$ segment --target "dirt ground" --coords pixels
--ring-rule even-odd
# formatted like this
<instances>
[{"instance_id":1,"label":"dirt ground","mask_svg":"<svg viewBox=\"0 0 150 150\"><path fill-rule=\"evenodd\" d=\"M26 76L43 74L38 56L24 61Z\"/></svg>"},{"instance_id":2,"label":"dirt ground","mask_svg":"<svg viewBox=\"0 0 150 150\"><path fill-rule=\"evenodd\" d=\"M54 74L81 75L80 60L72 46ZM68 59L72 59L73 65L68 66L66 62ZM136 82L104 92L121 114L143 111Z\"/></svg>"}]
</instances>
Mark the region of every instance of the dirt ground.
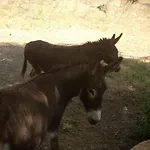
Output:
<instances>
[{"instance_id":1,"label":"dirt ground","mask_svg":"<svg viewBox=\"0 0 150 150\"><path fill-rule=\"evenodd\" d=\"M25 23L23 19L26 19L22 12L22 20L16 16L11 18L6 16L1 19L0 24L0 87L10 84L23 81L20 75L23 62L23 50L25 43L26 43L32 40L40 39L55 43L79 44L91 40L95 40L104 37L111 37L115 32L118 36L123 31L123 36L117 44L117 47L121 55L125 58L122 64L122 69L118 74L114 73L107 76L108 89L104 96L102 119L98 125L92 126L88 123L84 109L80 101L76 99L70 103L66 110L61 126L60 141L61 149L68 150L128 150L140 140L136 136L137 132L137 127L135 123L137 116L141 113L144 104L141 98L141 93L136 88L132 82L126 75L128 73L127 69L136 61L133 59L137 58L145 61L145 65L150 67L150 58L147 56L150 56L150 3L145 0L133 5L121 3L119 0L105 1L96 0L90 1L79 0L77 1L70 0L69 4L64 0L63 3L57 4L58 11L51 11L51 23L47 24L47 20L43 23L36 21ZM99 5L99 4L107 3L107 14L95 8ZM45 141L40 150L47 150L49 147L49 138L48 135ZM67 11L71 12L71 16L69 16ZM75 6L68 8L68 5ZM0 16L5 15L1 12ZM65 7L66 9L61 9Z\"/></svg>"}]
</instances>

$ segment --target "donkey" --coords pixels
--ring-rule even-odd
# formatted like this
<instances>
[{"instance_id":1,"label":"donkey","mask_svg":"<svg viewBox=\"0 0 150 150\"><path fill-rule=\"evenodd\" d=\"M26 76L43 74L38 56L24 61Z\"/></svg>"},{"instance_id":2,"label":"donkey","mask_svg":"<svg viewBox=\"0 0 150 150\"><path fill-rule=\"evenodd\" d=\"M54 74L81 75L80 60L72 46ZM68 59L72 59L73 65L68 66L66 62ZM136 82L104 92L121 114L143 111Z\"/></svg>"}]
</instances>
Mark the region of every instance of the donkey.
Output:
<instances>
[{"instance_id":1,"label":"donkey","mask_svg":"<svg viewBox=\"0 0 150 150\"><path fill-rule=\"evenodd\" d=\"M56 45L43 41L39 40L30 42L26 44L24 52L24 62L21 75L24 76L25 73L27 68L27 61L31 64L33 68L29 76L33 76L42 72L42 71L46 72L47 71L53 66L61 64L75 64L75 63L80 61L81 63L86 58L90 58L92 53L93 54L97 54L94 56L97 57L96 55L97 55L103 59L106 64L108 64L112 62L118 58L118 51L115 45L118 42L122 35L122 33L116 38L115 39L115 34L113 34L112 38L108 39L104 38L97 41L92 42L88 42L84 44L80 45L70 46L60 45ZM120 69L119 65L114 71L116 72L120 70Z\"/></svg>"},{"instance_id":2,"label":"donkey","mask_svg":"<svg viewBox=\"0 0 150 150\"><path fill-rule=\"evenodd\" d=\"M93 64L87 67L87 70L92 70L91 72L85 71L85 66L81 67L81 69L80 69L82 73L78 74L77 70L72 68L73 69L69 71L72 73L66 73L69 78L69 80L65 83L64 83L59 86L57 86L58 88L58 95L59 99L60 99L56 109L50 125L49 126L48 131L50 132L51 142L51 149L54 150L59 150L59 129L62 116L68 103L73 97L78 96L84 105L85 108L87 113L89 123L92 125L95 125L100 121L101 117L101 105L104 93L107 88L105 81L105 77L107 73L118 68L118 67L123 59L124 58L120 57L118 59L108 65L103 65L103 62L98 60L96 65L95 63L94 68L95 69L89 69L92 68ZM72 74L76 74L76 78L73 78Z\"/></svg>"},{"instance_id":3,"label":"donkey","mask_svg":"<svg viewBox=\"0 0 150 150\"><path fill-rule=\"evenodd\" d=\"M105 38L95 42L89 42L82 45L74 46L69 46L55 45L42 41L35 41L28 43L25 47L24 58L25 56L22 72L22 77L25 74L27 66L27 60L31 64L34 69L35 73L38 74L42 71L46 72L54 66L58 67L61 65L75 64L79 62L82 63L89 59L92 61L99 61L103 67L101 67L101 71L105 73L114 71L116 72L120 70L120 64L123 58L118 56L118 51L115 45L118 42L122 35L122 32L116 39L114 34L110 40ZM59 146L59 130L60 122L68 102L75 96L76 96L80 89L80 84L76 85L83 81L83 75L79 75L75 80L72 79L64 85L59 87L59 99L61 99L58 104L53 117L50 125L49 130L51 134L51 145L52 149L59 149L58 144ZM104 76L99 76L99 81L95 84L99 83L99 86L95 86L95 88L89 90L85 85L81 91L80 98L84 103L88 98L92 98L92 100L96 102L100 100L101 101L103 93L101 89L101 81L101 77L105 78L105 74ZM88 119L91 124L98 124L101 112L94 113L98 111L92 111L91 114L95 114L95 119ZM85 77L84 81L88 83L88 78ZM102 84L104 88L105 84ZM96 94L100 92L102 94ZM89 106L91 103L89 100ZM33 71L30 75L32 76Z\"/></svg>"},{"instance_id":4,"label":"donkey","mask_svg":"<svg viewBox=\"0 0 150 150\"><path fill-rule=\"evenodd\" d=\"M0 150L2 150L4 145L8 143L12 150L34 150L39 148L47 131L51 132L52 141L51 142L51 146L52 150L58 150L59 146L57 132L58 128L54 125L59 124L59 123L63 112L71 96L78 95L78 93L88 115L88 119L91 124L95 124L100 121L101 115L101 107L102 97L106 89L105 78L104 78L106 73L115 66L115 67L119 65L123 58L119 58L114 62L109 65L103 67L98 61L94 61L91 63L86 62L79 65L75 65L70 67L62 67L65 69L58 69L52 68L49 72L40 74L36 76L28 81L8 87L1 89L0 90ZM89 89L85 91L85 87ZM61 96L65 96L62 100ZM55 127L55 132L52 132ZM92 90L97 89L99 90Z\"/></svg>"}]
</instances>

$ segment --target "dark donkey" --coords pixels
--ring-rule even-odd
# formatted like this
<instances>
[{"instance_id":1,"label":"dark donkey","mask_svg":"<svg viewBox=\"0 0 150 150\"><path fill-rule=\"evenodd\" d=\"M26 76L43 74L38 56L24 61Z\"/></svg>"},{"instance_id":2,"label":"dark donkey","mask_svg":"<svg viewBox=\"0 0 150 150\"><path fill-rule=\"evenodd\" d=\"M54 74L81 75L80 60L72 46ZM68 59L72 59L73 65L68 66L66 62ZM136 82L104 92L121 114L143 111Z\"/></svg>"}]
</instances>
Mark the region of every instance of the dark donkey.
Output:
<instances>
[{"instance_id":1,"label":"dark donkey","mask_svg":"<svg viewBox=\"0 0 150 150\"><path fill-rule=\"evenodd\" d=\"M8 143L12 150L33 150L38 149L48 129L51 133L53 139L51 143L52 150L59 149L58 141L58 137L56 136L56 132L51 132L60 121L60 116L64 110L70 98L71 97L80 93L80 97L88 114L88 119L90 123L95 124L100 120L101 112L100 110L101 106L102 95L106 89L105 79L104 78L106 73L112 68L120 63L122 59L115 60L115 62L108 66L103 67L98 61L94 61L91 63L85 62L84 64L76 65L69 67L62 67L65 68L60 70L58 69L52 68L50 72L44 73L37 76L26 82L7 87L0 90L0 150L2 150L4 145ZM91 89L99 89L99 91L94 91ZM61 96L65 96L64 99L60 98ZM85 86L89 90L84 90ZM94 97L97 96L97 99Z\"/></svg>"},{"instance_id":2,"label":"dark donkey","mask_svg":"<svg viewBox=\"0 0 150 150\"><path fill-rule=\"evenodd\" d=\"M82 45L69 46L59 45L50 44L50 43L38 40L39 41L33 41L26 44L24 54L24 64L22 70L22 77L25 74L27 66L27 61L31 64L34 70L31 71L30 75L33 76L42 72L42 71L46 72L53 66L63 64L75 64L75 63L80 61L81 62L85 60L86 58L90 58L92 54L96 54L103 59L106 64L108 64L112 62L118 58L118 51L115 45L118 42L122 35L122 33L116 38L115 39L115 34L109 39L104 38L94 42L88 42ZM115 71L119 71L120 67L118 66Z\"/></svg>"},{"instance_id":3,"label":"dark donkey","mask_svg":"<svg viewBox=\"0 0 150 150\"><path fill-rule=\"evenodd\" d=\"M66 64L74 64L78 62L82 63L89 59L94 60L99 60L105 67L104 72L113 71L119 71L120 67L120 63L122 59L122 57L118 58L118 51L115 45L118 41L122 35L121 33L116 39L114 34L111 39L104 39L94 42L89 42L85 44L77 46L65 46L53 45L46 42L40 41L31 42L26 45L24 54L25 58L22 73L23 76L26 70L27 60L30 62L34 69L37 74L41 72L41 70L45 71L45 72L49 70L51 67ZM78 76L75 80L71 80L64 85L59 87L59 96L60 100L54 115L50 126L49 127L50 132L54 134L52 134L52 147L56 147L59 145L58 142L58 137L60 122L67 104L69 100L73 97L77 95L77 94L80 89L80 84L78 85L75 83L79 83L83 80L82 76ZM104 92L101 92L101 84L94 89L90 89L89 91L85 85L84 88L81 92L80 99L83 101L88 101L87 98L91 97L96 104L97 101L101 101L103 93ZM92 124L96 124L98 122L99 122L100 111L98 111L99 115L96 115L95 119L90 119L90 116L88 121ZM85 78L87 83L89 78ZM99 76L99 80L101 80L101 76ZM71 85L76 85L74 86Z\"/></svg>"}]
</instances>

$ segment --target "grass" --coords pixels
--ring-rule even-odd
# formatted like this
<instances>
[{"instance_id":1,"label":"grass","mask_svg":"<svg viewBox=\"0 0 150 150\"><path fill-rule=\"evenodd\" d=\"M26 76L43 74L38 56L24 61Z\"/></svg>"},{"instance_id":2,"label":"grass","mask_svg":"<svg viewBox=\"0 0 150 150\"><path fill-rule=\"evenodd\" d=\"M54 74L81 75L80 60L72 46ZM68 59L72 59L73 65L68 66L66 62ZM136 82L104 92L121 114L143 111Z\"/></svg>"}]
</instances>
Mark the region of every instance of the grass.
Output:
<instances>
[{"instance_id":1,"label":"grass","mask_svg":"<svg viewBox=\"0 0 150 150\"><path fill-rule=\"evenodd\" d=\"M113 88L114 83L112 82L116 82L115 85L119 84L118 82L117 84L118 77L120 81L122 85L123 86L119 86L119 89L114 89L115 96L117 97L117 91L120 90L122 94L121 94L122 96L124 91L126 98L131 100L124 102L124 104L128 109L131 116L135 116L132 120L134 123L134 128L132 131L133 136L135 140L141 141L145 139L149 139L150 137L150 90L149 92L150 86L150 63L146 63L139 60L129 59L125 59L122 64L122 71L116 76L113 74L108 75L108 79L110 79L114 81L110 81L109 85L113 83L112 87L109 88Z\"/></svg>"},{"instance_id":2,"label":"grass","mask_svg":"<svg viewBox=\"0 0 150 150\"><path fill-rule=\"evenodd\" d=\"M140 133L139 131L139 136L141 140L145 140L150 139L150 101L146 101L143 113L142 115L137 117L137 123Z\"/></svg>"},{"instance_id":3,"label":"grass","mask_svg":"<svg viewBox=\"0 0 150 150\"><path fill-rule=\"evenodd\" d=\"M126 68L126 72L125 77L126 75L126 80L127 80L131 83L133 83L133 86L137 88L136 89L139 93L143 93L145 94L141 96L145 96L141 98L146 101L147 100L149 99L150 95L149 91L150 79L150 72L149 74L150 69L150 65L147 63L136 61L128 61L128 66L129 64L130 68Z\"/></svg>"}]
</instances>

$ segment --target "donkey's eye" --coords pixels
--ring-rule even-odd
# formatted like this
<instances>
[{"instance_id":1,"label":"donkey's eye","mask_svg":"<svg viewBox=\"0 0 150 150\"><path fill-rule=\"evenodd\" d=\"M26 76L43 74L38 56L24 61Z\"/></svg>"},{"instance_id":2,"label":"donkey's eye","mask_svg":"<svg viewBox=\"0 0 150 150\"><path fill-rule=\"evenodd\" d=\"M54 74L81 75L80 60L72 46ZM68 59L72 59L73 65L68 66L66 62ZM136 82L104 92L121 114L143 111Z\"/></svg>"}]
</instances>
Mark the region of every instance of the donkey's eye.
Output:
<instances>
[{"instance_id":1,"label":"donkey's eye","mask_svg":"<svg viewBox=\"0 0 150 150\"><path fill-rule=\"evenodd\" d=\"M91 99L95 99L96 95L96 91L93 89L88 89L89 96Z\"/></svg>"},{"instance_id":2,"label":"donkey's eye","mask_svg":"<svg viewBox=\"0 0 150 150\"><path fill-rule=\"evenodd\" d=\"M90 89L88 90L90 94L95 95L95 94L94 90Z\"/></svg>"}]
</instances>

